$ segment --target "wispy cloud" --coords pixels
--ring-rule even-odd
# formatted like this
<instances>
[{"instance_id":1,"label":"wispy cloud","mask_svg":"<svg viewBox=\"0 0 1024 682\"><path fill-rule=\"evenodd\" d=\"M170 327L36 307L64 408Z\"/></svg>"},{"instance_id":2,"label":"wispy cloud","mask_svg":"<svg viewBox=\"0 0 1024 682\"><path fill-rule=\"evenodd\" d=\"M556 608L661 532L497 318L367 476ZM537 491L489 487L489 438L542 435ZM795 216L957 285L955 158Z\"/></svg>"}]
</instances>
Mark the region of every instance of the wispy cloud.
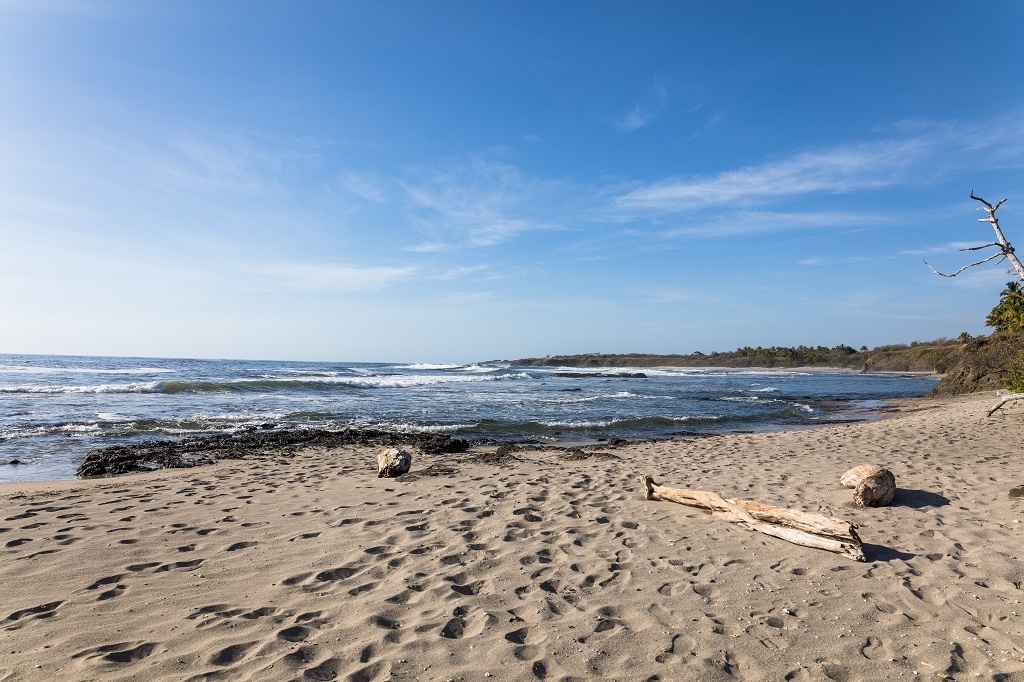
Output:
<instances>
[{"instance_id":1,"label":"wispy cloud","mask_svg":"<svg viewBox=\"0 0 1024 682\"><path fill-rule=\"evenodd\" d=\"M378 174L366 172L347 171L337 181L342 190L361 199L375 203L383 203L389 196L389 182Z\"/></svg>"},{"instance_id":2,"label":"wispy cloud","mask_svg":"<svg viewBox=\"0 0 1024 682\"><path fill-rule=\"evenodd\" d=\"M806 258L797 261L798 265L809 266L825 266L847 264L867 262L874 259L864 256L851 256L843 258L817 257Z\"/></svg>"},{"instance_id":3,"label":"wispy cloud","mask_svg":"<svg viewBox=\"0 0 1024 682\"><path fill-rule=\"evenodd\" d=\"M624 116L614 121L614 125L622 132L627 134L646 126L664 109L667 98L667 89L659 82L655 80L644 102L635 104L633 108Z\"/></svg>"},{"instance_id":4,"label":"wispy cloud","mask_svg":"<svg viewBox=\"0 0 1024 682\"><path fill-rule=\"evenodd\" d=\"M485 272L489 269L487 265L478 265L474 266L465 266L453 267L429 276L428 279L439 280L452 280L461 279L473 274Z\"/></svg>"},{"instance_id":5,"label":"wispy cloud","mask_svg":"<svg viewBox=\"0 0 1024 682\"><path fill-rule=\"evenodd\" d=\"M763 233L771 233L799 229L864 226L882 224L892 221L892 216L840 211L775 212L751 210L747 211L726 211L711 218L698 220L692 225L682 226L660 231L658 235L668 238L684 236L721 237Z\"/></svg>"},{"instance_id":6,"label":"wispy cloud","mask_svg":"<svg viewBox=\"0 0 1024 682\"><path fill-rule=\"evenodd\" d=\"M267 285L295 290L350 291L374 291L381 290L394 283L412 278L420 272L416 266L358 266L346 264L307 263L295 262L281 262L269 264L252 264L239 266L239 269L259 278Z\"/></svg>"},{"instance_id":7,"label":"wispy cloud","mask_svg":"<svg viewBox=\"0 0 1024 682\"><path fill-rule=\"evenodd\" d=\"M849 146L815 152L805 152L780 161L723 172L715 176L689 179L670 178L637 188L620 197L617 202L621 208L664 213L687 211L713 205L759 203L767 199L821 192L841 193L886 187L902 179L907 169L922 158L927 143L919 140L908 140Z\"/></svg>"},{"instance_id":8,"label":"wispy cloud","mask_svg":"<svg viewBox=\"0 0 1024 682\"><path fill-rule=\"evenodd\" d=\"M482 158L475 158L463 163L453 163L419 171L419 178L402 181L411 220L430 236L441 236L441 239L430 239L412 250L434 249L441 244L459 243L476 247L500 244L520 234L531 231L561 228L559 213L550 212L550 201L553 195L561 192L561 183L528 177L510 164Z\"/></svg>"},{"instance_id":9,"label":"wispy cloud","mask_svg":"<svg viewBox=\"0 0 1024 682\"><path fill-rule=\"evenodd\" d=\"M626 133L632 132L645 126L650 122L653 117L653 112L648 111L641 107L638 103L626 116L616 121L615 124L617 128Z\"/></svg>"},{"instance_id":10,"label":"wispy cloud","mask_svg":"<svg viewBox=\"0 0 1024 682\"><path fill-rule=\"evenodd\" d=\"M437 242L428 242L404 247L403 250L406 251L418 253L437 253L454 250L458 247L456 245Z\"/></svg>"},{"instance_id":11,"label":"wispy cloud","mask_svg":"<svg viewBox=\"0 0 1024 682\"><path fill-rule=\"evenodd\" d=\"M970 126L921 122L899 126L894 131L901 134L879 141L840 145L820 150L802 151L785 158L705 176L667 178L633 187L615 199L616 208L629 215L661 215L693 211L712 206L735 205L747 207L791 197L813 194L842 194L932 182L946 173L979 163L978 153L984 153L987 168L1008 164L1021 165L1019 152L1024 146L1024 124L1008 119Z\"/></svg>"}]
</instances>

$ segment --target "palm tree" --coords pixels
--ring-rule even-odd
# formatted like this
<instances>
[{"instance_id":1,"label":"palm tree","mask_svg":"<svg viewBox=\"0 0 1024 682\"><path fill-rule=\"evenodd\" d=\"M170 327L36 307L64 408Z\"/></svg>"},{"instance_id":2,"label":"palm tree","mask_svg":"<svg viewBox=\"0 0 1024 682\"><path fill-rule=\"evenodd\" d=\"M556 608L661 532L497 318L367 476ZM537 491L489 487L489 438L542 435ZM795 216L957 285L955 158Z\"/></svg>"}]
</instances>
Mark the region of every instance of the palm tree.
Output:
<instances>
[{"instance_id":1,"label":"palm tree","mask_svg":"<svg viewBox=\"0 0 1024 682\"><path fill-rule=\"evenodd\" d=\"M1024 329L1024 290L1019 281L1010 281L1000 293L1000 301L989 314L984 323L988 326L995 327L997 331L1018 331Z\"/></svg>"},{"instance_id":2,"label":"palm tree","mask_svg":"<svg viewBox=\"0 0 1024 682\"><path fill-rule=\"evenodd\" d=\"M1021 281L1010 281L1000 293L1001 299L1010 296L1018 295L1022 293Z\"/></svg>"}]
</instances>

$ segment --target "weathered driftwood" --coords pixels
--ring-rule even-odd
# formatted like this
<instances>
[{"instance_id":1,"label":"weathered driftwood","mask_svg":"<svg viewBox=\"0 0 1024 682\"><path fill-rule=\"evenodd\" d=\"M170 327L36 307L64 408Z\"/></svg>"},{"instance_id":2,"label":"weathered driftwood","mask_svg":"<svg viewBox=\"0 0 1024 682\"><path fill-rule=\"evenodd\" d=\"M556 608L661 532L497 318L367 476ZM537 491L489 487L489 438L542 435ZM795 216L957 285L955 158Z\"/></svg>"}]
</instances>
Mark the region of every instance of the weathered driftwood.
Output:
<instances>
[{"instance_id":1,"label":"weathered driftwood","mask_svg":"<svg viewBox=\"0 0 1024 682\"><path fill-rule=\"evenodd\" d=\"M986 417L990 417L1005 404L1011 402L1018 400L1024 400L1024 393L1017 393L1004 396L1001 397L999 402L992 407L987 414Z\"/></svg>"},{"instance_id":2,"label":"weathered driftwood","mask_svg":"<svg viewBox=\"0 0 1024 682\"><path fill-rule=\"evenodd\" d=\"M856 524L820 514L770 506L756 502L737 499L725 499L716 493L661 487L649 476L642 476L640 480L644 486L646 499L661 499L708 510L726 521L738 524L748 529L804 546L839 553L858 561L866 561L862 543L855 530Z\"/></svg>"},{"instance_id":3,"label":"weathered driftwood","mask_svg":"<svg viewBox=\"0 0 1024 682\"><path fill-rule=\"evenodd\" d=\"M862 464L847 470L840 478L840 483L846 488L856 488L860 482L883 471L881 466L874 464Z\"/></svg>"},{"instance_id":4,"label":"weathered driftwood","mask_svg":"<svg viewBox=\"0 0 1024 682\"><path fill-rule=\"evenodd\" d=\"M391 478L397 477L408 472L411 469L412 457L409 452L395 448L389 448L382 451L377 457L378 469L378 477Z\"/></svg>"},{"instance_id":5,"label":"weathered driftwood","mask_svg":"<svg viewBox=\"0 0 1024 682\"><path fill-rule=\"evenodd\" d=\"M893 501L896 491L895 476L891 471L875 464L864 464L853 468L844 473L840 479L841 484L845 487L854 489L854 502L861 507L871 507L886 506Z\"/></svg>"},{"instance_id":6,"label":"weathered driftwood","mask_svg":"<svg viewBox=\"0 0 1024 682\"><path fill-rule=\"evenodd\" d=\"M882 471L861 481L854 490L854 502L861 507L877 507L889 505L895 497L896 489L895 475L887 469L883 469Z\"/></svg>"}]
</instances>

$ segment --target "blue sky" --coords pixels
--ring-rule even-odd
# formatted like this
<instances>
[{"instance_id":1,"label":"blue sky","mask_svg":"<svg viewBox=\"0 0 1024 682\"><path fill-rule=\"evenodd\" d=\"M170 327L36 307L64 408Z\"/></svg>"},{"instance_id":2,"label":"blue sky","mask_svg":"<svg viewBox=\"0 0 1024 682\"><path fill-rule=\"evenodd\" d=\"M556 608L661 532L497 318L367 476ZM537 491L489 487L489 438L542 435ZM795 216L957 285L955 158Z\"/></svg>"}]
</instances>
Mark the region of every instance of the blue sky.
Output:
<instances>
[{"instance_id":1,"label":"blue sky","mask_svg":"<svg viewBox=\"0 0 1024 682\"><path fill-rule=\"evenodd\" d=\"M1024 2L887 2L193 2L0 0L0 352L371 361L467 361L579 352L708 352L748 345L873 345L988 332L982 321L1009 277L1002 266L977 267L951 281L932 275L921 259L950 272L973 259L956 249L993 241L968 193L1009 201L998 212L1008 237L1024 245Z\"/></svg>"}]
</instances>

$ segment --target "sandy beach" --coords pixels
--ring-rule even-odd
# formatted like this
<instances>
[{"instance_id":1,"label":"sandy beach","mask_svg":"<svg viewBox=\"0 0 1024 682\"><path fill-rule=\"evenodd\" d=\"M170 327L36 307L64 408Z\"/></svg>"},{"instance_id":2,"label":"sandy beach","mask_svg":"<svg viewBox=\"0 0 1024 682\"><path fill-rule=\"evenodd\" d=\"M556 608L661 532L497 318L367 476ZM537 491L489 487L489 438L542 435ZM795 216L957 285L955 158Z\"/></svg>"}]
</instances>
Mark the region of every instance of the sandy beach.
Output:
<instances>
[{"instance_id":1,"label":"sandy beach","mask_svg":"<svg viewBox=\"0 0 1024 682\"><path fill-rule=\"evenodd\" d=\"M375 449L346 448L100 480L0 486L0 680L724 680L1024 680L1024 499L1009 496L1023 482L1024 408L1014 407L983 418L996 398L988 394L941 401L903 400L889 419L784 432L642 442L577 451L530 449L499 457L487 452L416 457L411 475L393 480L376 478ZM760 535L682 505L642 499L639 474L652 474L660 483L826 514L855 522L865 545L866 563ZM867 461L889 467L900 489L890 507L860 510L838 480L844 470Z\"/></svg>"}]
</instances>

